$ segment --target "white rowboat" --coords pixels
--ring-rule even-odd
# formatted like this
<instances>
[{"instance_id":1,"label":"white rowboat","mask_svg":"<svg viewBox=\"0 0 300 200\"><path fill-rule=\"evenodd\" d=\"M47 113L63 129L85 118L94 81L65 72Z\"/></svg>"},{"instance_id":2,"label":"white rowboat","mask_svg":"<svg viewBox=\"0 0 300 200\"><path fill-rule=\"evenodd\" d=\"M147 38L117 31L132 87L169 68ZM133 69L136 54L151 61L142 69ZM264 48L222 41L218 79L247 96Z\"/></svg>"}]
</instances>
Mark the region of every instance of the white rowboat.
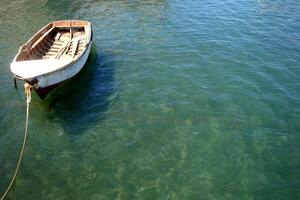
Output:
<instances>
[{"instance_id":1,"label":"white rowboat","mask_svg":"<svg viewBox=\"0 0 300 200\"><path fill-rule=\"evenodd\" d=\"M11 71L15 78L23 80L32 85L41 99L44 99L50 91L58 86L63 82L73 77L80 72L86 62L89 55L92 41L92 30L91 23L86 21L72 20L67 20L63 21L55 21L50 23L45 26L33 36L23 45L22 45L10 66Z\"/></svg>"}]
</instances>

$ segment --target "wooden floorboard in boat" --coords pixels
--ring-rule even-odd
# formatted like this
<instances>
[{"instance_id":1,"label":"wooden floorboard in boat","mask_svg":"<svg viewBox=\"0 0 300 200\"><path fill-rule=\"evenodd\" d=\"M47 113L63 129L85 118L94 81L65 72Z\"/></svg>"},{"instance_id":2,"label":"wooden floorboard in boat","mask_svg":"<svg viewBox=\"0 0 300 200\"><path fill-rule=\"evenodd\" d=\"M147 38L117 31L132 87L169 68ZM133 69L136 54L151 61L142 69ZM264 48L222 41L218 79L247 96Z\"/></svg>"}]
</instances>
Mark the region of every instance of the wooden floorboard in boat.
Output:
<instances>
[{"instance_id":1,"label":"wooden floorboard in boat","mask_svg":"<svg viewBox=\"0 0 300 200\"><path fill-rule=\"evenodd\" d=\"M48 59L56 59L56 57L67 45L69 45L65 51L59 58L68 58L74 59L82 54L86 47L86 42L85 32L81 30L77 32L77 29L73 29L72 38L70 32L65 29L58 29L54 32L48 31L48 35L43 34L43 36L35 41L33 46L29 46L30 48L28 52L24 51L25 52L19 56L18 60L25 60Z\"/></svg>"},{"instance_id":2,"label":"wooden floorboard in boat","mask_svg":"<svg viewBox=\"0 0 300 200\"><path fill-rule=\"evenodd\" d=\"M40 43L43 45L48 49L50 48L52 44L49 43L45 40L44 40Z\"/></svg>"},{"instance_id":3,"label":"wooden floorboard in boat","mask_svg":"<svg viewBox=\"0 0 300 200\"><path fill-rule=\"evenodd\" d=\"M40 59L40 55L39 57L35 52L31 52L31 56L35 59Z\"/></svg>"},{"instance_id":4,"label":"wooden floorboard in boat","mask_svg":"<svg viewBox=\"0 0 300 200\"><path fill-rule=\"evenodd\" d=\"M44 54L38 51L34 51L33 53L39 57L37 58L40 58L46 54Z\"/></svg>"},{"instance_id":5,"label":"wooden floorboard in boat","mask_svg":"<svg viewBox=\"0 0 300 200\"><path fill-rule=\"evenodd\" d=\"M44 53L48 51L50 49L48 48L44 45L40 44L38 44L37 49L38 47L39 51Z\"/></svg>"}]
</instances>

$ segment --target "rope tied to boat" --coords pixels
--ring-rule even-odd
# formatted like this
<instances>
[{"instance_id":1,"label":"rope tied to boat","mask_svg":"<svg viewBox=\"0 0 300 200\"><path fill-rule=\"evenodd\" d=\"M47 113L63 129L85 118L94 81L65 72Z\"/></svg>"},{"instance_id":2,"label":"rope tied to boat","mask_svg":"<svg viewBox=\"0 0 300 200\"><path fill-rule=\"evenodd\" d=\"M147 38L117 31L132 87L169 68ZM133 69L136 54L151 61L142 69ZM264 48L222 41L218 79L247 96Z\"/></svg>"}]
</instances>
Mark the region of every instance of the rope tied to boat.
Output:
<instances>
[{"instance_id":1,"label":"rope tied to boat","mask_svg":"<svg viewBox=\"0 0 300 200\"><path fill-rule=\"evenodd\" d=\"M29 107L29 103L31 102L31 90L34 86L31 85L27 83L25 83L24 86L24 88L26 96L27 107Z\"/></svg>"},{"instance_id":2,"label":"rope tied to boat","mask_svg":"<svg viewBox=\"0 0 300 200\"><path fill-rule=\"evenodd\" d=\"M22 147L21 147L19 156L17 164L14 172L10 182L2 196L0 200L4 200L7 194L10 190L17 176L21 162L24 152L27 139L28 128L29 114L29 107L31 100L31 90L34 86L31 85L27 83L25 83L24 86L24 88L26 96L26 115L25 128L23 140Z\"/></svg>"}]
</instances>

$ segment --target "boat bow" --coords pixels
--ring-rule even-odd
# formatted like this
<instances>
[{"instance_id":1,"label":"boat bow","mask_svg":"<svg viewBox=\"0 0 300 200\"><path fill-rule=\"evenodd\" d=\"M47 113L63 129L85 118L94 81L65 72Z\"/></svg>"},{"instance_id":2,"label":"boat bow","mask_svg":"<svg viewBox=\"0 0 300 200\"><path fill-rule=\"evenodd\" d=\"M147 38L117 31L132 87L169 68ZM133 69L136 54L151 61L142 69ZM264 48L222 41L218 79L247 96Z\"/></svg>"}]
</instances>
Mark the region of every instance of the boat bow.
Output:
<instances>
[{"instance_id":1,"label":"boat bow","mask_svg":"<svg viewBox=\"0 0 300 200\"><path fill-rule=\"evenodd\" d=\"M19 61L11 63L10 68L13 74L19 78L22 79L29 79L37 77L41 75L43 75L62 69L68 65L72 63L73 60L67 59L63 59L57 60L53 59L50 59L46 60L39 60Z\"/></svg>"}]
</instances>

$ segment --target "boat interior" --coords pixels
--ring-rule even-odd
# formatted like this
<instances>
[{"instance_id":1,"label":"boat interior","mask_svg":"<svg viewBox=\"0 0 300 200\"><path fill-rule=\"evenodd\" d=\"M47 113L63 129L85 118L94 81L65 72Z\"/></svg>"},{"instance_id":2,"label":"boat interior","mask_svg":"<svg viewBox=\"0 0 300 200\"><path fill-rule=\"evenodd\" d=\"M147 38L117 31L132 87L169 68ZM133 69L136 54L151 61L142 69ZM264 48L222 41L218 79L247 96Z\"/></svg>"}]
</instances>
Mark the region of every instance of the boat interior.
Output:
<instances>
[{"instance_id":1,"label":"boat interior","mask_svg":"<svg viewBox=\"0 0 300 200\"><path fill-rule=\"evenodd\" d=\"M21 47L19 52L15 59L17 61L39 60L54 59L75 59L81 55L84 51L87 45L89 39L88 34L89 36L90 27L88 22L76 21L57 21L49 24L43 28L36 34L25 44Z\"/></svg>"}]
</instances>

